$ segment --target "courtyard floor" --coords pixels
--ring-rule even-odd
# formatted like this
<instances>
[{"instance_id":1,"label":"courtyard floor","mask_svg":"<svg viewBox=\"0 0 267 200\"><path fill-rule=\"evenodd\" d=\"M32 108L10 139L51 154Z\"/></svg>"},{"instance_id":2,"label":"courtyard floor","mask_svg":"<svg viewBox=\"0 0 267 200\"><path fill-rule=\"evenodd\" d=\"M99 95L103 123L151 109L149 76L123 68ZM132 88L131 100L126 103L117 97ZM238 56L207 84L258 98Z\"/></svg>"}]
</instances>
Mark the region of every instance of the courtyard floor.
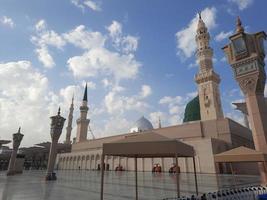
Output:
<instances>
[{"instance_id":1,"label":"courtyard floor","mask_svg":"<svg viewBox=\"0 0 267 200\"><path fill-rule=\"evenodd\" d=\"M58 171L57 174L58 180L56 181L47 182L44 180L45 172L43 171L25 171L23 174L10 177L6 177L4 170L0 172L0 199L3 200L100 200L99 190L100 192L100 172L96 171L78 171L66 170L64 171ZM139 199L149 199L158 200L169 197L175 197L176 191L176 179L175 175L169 175L168 173L154 174L147 172L138 172L138 181ZM134 172L116 172L110 171L105 173L104 199L109 200L123 200L134 199L135 189L135 184ZM218 190L218 187L223 188L233 187L234 182L239 187L249 185L258 185L260 180L258 176L236 176L235 182L231 175L220 175L218 182L216 179L216 175L206 174L198 174L199 193L215 191ZM181 195L190 195L195 193L194 180L193 174L185 174L183 173L180 175Z\"/></svg>"}]
</instances>

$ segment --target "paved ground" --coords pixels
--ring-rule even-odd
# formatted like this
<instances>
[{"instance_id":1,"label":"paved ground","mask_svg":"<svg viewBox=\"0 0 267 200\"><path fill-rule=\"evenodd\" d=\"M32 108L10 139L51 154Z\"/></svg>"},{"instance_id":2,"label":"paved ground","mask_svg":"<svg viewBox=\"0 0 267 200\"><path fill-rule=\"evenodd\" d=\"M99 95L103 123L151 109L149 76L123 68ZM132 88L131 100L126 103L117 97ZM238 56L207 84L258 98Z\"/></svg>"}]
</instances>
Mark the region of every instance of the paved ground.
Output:
<instances>
[{"instance_id":1,"label":"paved ground","mask_svg":"<svg viewBox=\"0 0 267 200\"><path fill-rule=\"evenodd\" d=\"M100 192L100 173L96 171L76 171L66 170L68 171L57 171L58 181L48 182L44 181L45 171L25 171L22 175L18 175L11 177L6 177L4 172L0 172L0 199L3 200L100 200L99 190ZM175 197L176 185L175 183L176 179L175 175L171 175L165 173L154 175L151 173L145 172L138 173L139 195L140 199L162 199L168 197ZM104 199L109 200L123 200L134 199L135 189L134 181L135 181L133 172L106 172L105 177ZM200 192L208 192L218 190L218 183L222 188L231 187L234 182L239 186L248 185L254 185L259 184L259 177L253 176L238 176L235 181L232 176L226 175L220 176L218 182L215 175L201 174L203 175L198 175L199 188ZM193 174L181 174L181 194L193 194L195 190L194 183Z\"/></svg>"}]
</instances>

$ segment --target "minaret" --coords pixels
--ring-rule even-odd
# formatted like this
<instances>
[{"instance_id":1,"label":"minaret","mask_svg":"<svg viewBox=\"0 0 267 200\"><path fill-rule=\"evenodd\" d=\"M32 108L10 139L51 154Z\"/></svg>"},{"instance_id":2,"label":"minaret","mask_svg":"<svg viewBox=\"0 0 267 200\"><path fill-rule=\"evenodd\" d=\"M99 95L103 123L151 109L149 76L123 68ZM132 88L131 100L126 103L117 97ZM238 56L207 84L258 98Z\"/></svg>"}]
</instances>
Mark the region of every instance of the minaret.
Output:
<instances>
[{"instance_id":1,"label":"minaret","mask_svg":"<svg viewBox=\"0 0 267 200\"><path fill-rule=\"evenodd\" d=\"M158 128L159 128L163 127L161 125L161 119L159 115L158 124Z\"/></svg>"},{"instance_id":2,"label":"minaret","mask_svg":"<svg viewBox=\"0 0 267 200\"><path fill-rule=\"evenodd\" d=\"M70 141L71 136L72 126L73 116L74 106L73 101L74 103L74 96L73 94L72 100L69 111L68 120L68 124L66 128L66 138L65 143L67 144L71 144L71 139Z\"/></svg>"},{"instance_id":3,"label":"minaret","mask_svg":"<svg viewBox=\"0 0 267 200\"><path fill-rule=\"evenodd\" d=\"M210 36L206 26L202 19L199 13L199 18L196 36L195 38L197 45L197 57L199 64L199 72L195 75L195 80L198 85L198 90L200 106L201 120L209 120L223 118L223 113L221 103L219 87L220 79L219 75L214 72L212 59L213 57L213 49L209 46Z\"/></svg>"},{"instance_id":4,"label":"minaret","mask_svg":"<svg viewBox=\"0 0 267 200\"><path fill-rule=\"evenodd\" d=\"M87 119L87 114L89 109L87 105L87 85L86 83L82 105L80 107L80 117L81 118L77 119L77 130L76 143L82 142L87 140L87 138L88 126L90 121L91 120Z\"/></svg>"}]
</instances>

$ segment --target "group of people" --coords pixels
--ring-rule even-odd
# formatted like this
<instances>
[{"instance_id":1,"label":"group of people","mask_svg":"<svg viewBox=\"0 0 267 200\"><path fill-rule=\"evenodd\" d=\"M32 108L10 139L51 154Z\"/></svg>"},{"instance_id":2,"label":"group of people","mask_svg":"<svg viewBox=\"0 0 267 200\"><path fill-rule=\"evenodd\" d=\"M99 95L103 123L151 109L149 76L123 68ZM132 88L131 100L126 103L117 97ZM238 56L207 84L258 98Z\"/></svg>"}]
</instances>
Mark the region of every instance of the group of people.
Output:
<instances>
[{"instance_id":1,"label":"group of people","mask_svg":"<svg viewBox=\"0 0 267 200\"><path fill-rule=\"evenodd\" d=\"M169 173L180 173L180 168L179 165L177 169L176 164L172 164L174 165L169 169ZM178 168L178 172L177 170Z\"/></svg>"},{"instance_id":2,"label":"group of people","mask_svg":"<svg viewBox=\"0 0 267 200\"><path fill-rule=\"evenodd\" d=\"M161 168L160 164L155 164L152 169L152 173L161 173L162 171L162 166ZM177 169L175 164L174 163L170 169L169 168L169 173L176 173ZM122 165L118 165L115 169L115 171L125 171L125 170ZM178 173L180 173L180 168L178 165ZM98 170L100 170L100 165L98 165Z\"/></svg>"},{"instance_id":3,"label":"group of people","mask_svg":"<svg viewBox=\"0 0 267 200\"><path fill-rule=\"evenodd\" d=\"M120 165L118 165L115 169L115 171L125 171L125 169Z\"/></svg>"},{"instance_id":4,"label":"group of people","mask_svg":"<svg viewBox=\"0 0 267 200\"><path fill-rule=\"evenodd\" d=\"M155 164L153 168L152 169L152 173L158 173L162 172L162 169L160 165L159 164Z\"/></svg>"}]
</instances>

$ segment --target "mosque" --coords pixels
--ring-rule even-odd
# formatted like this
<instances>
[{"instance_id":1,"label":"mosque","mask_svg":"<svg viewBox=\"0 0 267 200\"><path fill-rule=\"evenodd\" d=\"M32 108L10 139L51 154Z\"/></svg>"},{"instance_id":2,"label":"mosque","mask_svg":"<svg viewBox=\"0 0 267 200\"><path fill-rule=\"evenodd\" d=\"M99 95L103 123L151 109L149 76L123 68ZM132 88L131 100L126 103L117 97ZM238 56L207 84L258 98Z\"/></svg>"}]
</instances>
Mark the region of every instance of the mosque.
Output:
<instances>
[{"instance_id":1,"label":"mosque","mask_svg":"<svg viewBox=\"0 0 267 200\"><path fill-rule=\"evenodd\" d=\"M72 149L70 153L64 153L58 154L57 161L58 170L73 170L77 169L84 170L99 170L103 143L113 142L135 134L144 134L148 132L156 133L166 137L179 140L194 147L195 151L196 169L198 173L229 173L229 166L226 164L215 165L214 160L214 155L238 146L245 146L254 148L251 130L248 128L224 116L222 108L219 86L220 82L220 76L214 71L212 57L213 59L213 51L209 44L210 40L210 36L206 26L200 15L195 39L197 44L197 58L199 62L199 71L195 76L195 81L198 87L198 95L188 103L185 109L184 119L182 124L165 127L161 127L160 120L158 127L153 127L150 121L142 116L131 129L129 126L129 132L124 134L88 140L87 138L88 128L90 121L87 117L88 108L87 101L87 87L85 87L84 95L82 103L80 107L80 116L77 120L77 128L76 139L72 144ZM155 165L160 166L162 171L168 172L175 162L173 158L138 158L138 165L137 167L139 171L151 171ZM105 170L114 170L118 169L125 170L134 170L134 158L114 157L108 156L105 160ZM191 159L185 158L178 158L179 167L181 172L193 172L193 164ZM68 122L66 138L66 143L71 144L70 138L72 129L73 111L73 100L72 102L68 118ZM234 168L237 173L252 173L250 169L254 168L248 164L243 168L235 164Z\"/></svg>"}]
</instances>

